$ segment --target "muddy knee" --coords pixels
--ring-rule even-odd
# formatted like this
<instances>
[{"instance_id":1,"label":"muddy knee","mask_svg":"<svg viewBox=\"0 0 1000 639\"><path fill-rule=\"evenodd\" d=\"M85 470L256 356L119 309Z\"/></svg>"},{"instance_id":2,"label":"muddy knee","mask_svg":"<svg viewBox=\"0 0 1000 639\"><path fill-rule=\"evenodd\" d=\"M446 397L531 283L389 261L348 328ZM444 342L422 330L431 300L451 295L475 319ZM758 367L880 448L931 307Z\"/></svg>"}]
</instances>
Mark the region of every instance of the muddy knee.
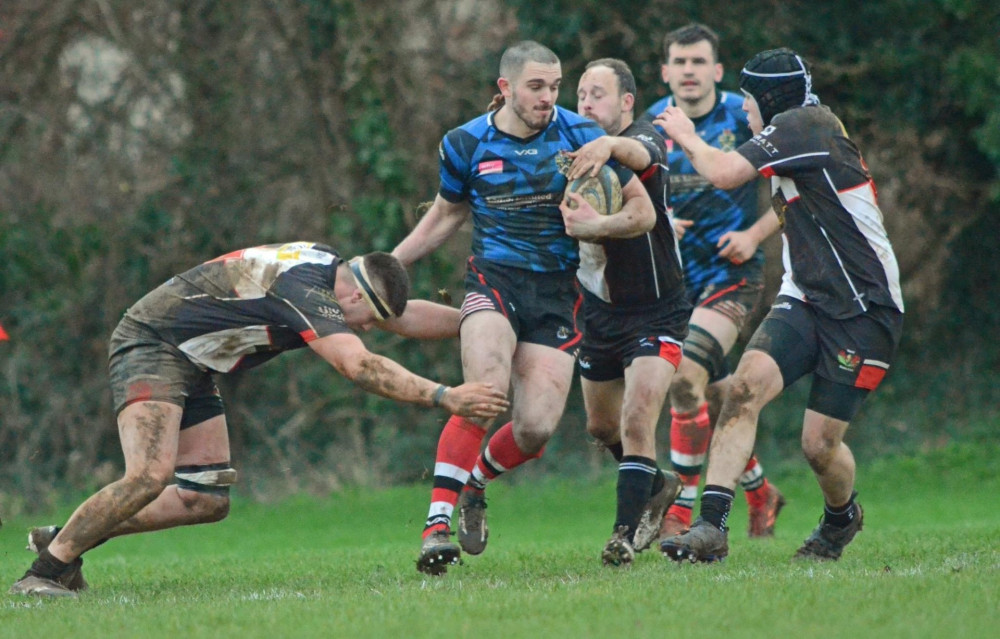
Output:
<instances>
[{"instance_id":1,"label":"muddy knee","mask_svg":"<svg viewBox=\"0 0 1000 639\"><path fill-rule=\"evenodd\" d=\"M697 409L700 402L701 394L698 389L698 384L689 376L683 374L679 371L678 375L675 375L669 390L671 405L682 412L689 412Z\"/></svg>"},{"instance_id":2,"label":"muddy knee","mask_svg":"<svg viewBox=\"0 0 1000 639\"><path fill-rule=\"evenodd\" d=\"M206 523L220 521L228 515L230 506L229 494L231 485L235 483L237 478L237 471L231 467L227 461L213 464L178 466L175 470L178 491L178 495L185 507L194 514L199 521Z\"/></svg>"},{"instance_id":3,"label":"muddy knee","mask_svg":"<svg viewBox=\"0 0 1000 639\"><path fill-rule=\"evenodd\" d=\"M197 492L183 489L178 485L177 494L184 506L202 523L209 523L223 520L228 516L230 509L230 498L228 494Z\"/></svg>"},{"instance_id":4,"label":"muddy knee","mask_svg":"<svg viewBox=\"0 0 1000 639\"><path fill-rule=\"evenodd\" d=\"M840 443L839 438L829 437L825 437L820 434L806 432L804 430L801 442L803 454L812 469L817 472L822 472L828 467L835 455Z\"/></svg>"}]
</instances>

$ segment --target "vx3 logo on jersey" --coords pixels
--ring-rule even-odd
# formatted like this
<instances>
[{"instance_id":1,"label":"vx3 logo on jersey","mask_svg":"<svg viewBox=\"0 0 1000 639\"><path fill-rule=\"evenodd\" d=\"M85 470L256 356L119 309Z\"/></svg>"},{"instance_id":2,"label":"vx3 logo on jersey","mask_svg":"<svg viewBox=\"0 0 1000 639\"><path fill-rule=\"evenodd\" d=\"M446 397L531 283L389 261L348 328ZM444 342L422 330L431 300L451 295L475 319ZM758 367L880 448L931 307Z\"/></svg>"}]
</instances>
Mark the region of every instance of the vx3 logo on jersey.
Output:
<instances>
[{"instance_id":1,"label":"vx3 logo on jersey","mask_svg":"<svg viewBox=\"0 0 1000 639\"><path fill-rule=\"evenodd\" d=\"M531 156L538 155L538 149L524 149L522 150L515 150L515 154L519 156L524 156L529 155Z\"/></svg>"}]
</instances>

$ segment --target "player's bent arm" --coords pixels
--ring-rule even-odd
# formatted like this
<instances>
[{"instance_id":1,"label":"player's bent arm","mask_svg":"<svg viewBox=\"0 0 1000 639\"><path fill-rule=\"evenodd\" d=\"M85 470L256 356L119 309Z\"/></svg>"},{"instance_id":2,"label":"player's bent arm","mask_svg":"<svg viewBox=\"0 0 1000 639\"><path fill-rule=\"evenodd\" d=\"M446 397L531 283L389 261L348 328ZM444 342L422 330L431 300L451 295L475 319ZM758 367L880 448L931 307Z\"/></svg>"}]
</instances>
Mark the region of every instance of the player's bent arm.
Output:
<instances>
[{"instance_id":1,"label":"player's bent arm","mask_svg":"<svg viewBox=\"0 0 1000 639\"><path fill-rule=\"evenodd\" d=\"M460 321L460 313L458 309L425 300L409 300L402 316L385 320L377 324L381 328L406 337L418 339L442 339L458 337Z\"/></svg>"},{"instance_id":2,"label":"player's bent arm","mask_svg":"<svg viewBox=\"0 0 1000 639\"><path fill-rule=\"evenodd\" d=\"M397 363L383 356L370 352L360 338L352 333L339 333L312 340L308 345L340 373L366 391L396 400L430 406L437 384L432 381L413 374Z\"/></svg>"},{"instance_id":3,"label":"player's bent arm","mask_svg":"<svg viewBox=\"0 0 1000 639\"><path fill-rule=\"evenodd\" d=\"M566 231L569 236L582 241L594 242L610 238L626 238L638 236L653 228L656 220L653 206L648 194L637 177L633 176L622 190L623 206L619 212L606 216L599 213L578 193L570 193L560 205Z\"/></svg>"},{"instance_id":4,"label":"player's bent arm","mask_svg":"<svg viewBox=\"0 0 1000 639\"><path fill-rule=\"evenodd\" d=\"M780 228L780 223L773 209L769 208L767 212L762 216L748 229L741 231L729 231L720 236L717 245L720 249L719 256L734 263L739 264L751 259L761 243Z\"/></svg>"},{"instance_id":5,"label":"player's bent arm","mask_svg":"<svg viewBox=\"0 0 1000 639\"><path fill-rule=\"evenodd\" d=\"M574 160L567 173L567 179L572 180L588 175L593 176L598 175L602 166L611 158L634 171L641 172L650 166L652 160L646 147L638 141L631 138L614 136L602 136L587 143L575 151L568 154Z\"/></svg>"},{"instance_id":6,"label":"player's bent arm","mask_svg":"<svg viewBox=\"0 0 1000 639\"><path fill-rule=\"evenodd\" d=\"M612 215L601 218L602 225L601 236L608 238L627 238L639 236L649 231L656 225L656 213L648 193L637 176L633 176L622 188L623 205L620 211Z\"/></svg>"},{"instance_id":7,"label":"player's bent arm","mask_svg":"<svg viewBox=\"0 0 1000 639\"><path fill-rule=\"evenodd\" d=\"M505 395L490 384L468 383L452 388L414 374L401 365L386 357L370 352L359 337L352 333L339 333L313 340L309 344L310 348L328 362L340 373L366 391L399 401L426 406L438 406L454 414L469 417L489 419L509 408Z\"/></svg>"},{"instance_id":8,"label":"player's bent arm","mask_svg":"<svg viewBox=\"0 0 1000 639\"><path fill-rule=\"evenodd\" d=\"M611 136L611 156L621 164L634 171L639 172L645 171L651 165L653 161L647 148L640 142L632 138L615 136ZM600 167L598 167L591 174L596 175Z\"/></svg>"},{"instance_id":9,"label":"player's bent arm","mask_svg":"<svg viewBox=\"0 0 1000 639\"><path fill-rule=\"evenodd\" d=\"M467 201L452 203L437 194L433 203L411 232L393 250L391 254L407 266L435 250L457 231L469 216L470 209Z\"/></svg>"}]
</instances>

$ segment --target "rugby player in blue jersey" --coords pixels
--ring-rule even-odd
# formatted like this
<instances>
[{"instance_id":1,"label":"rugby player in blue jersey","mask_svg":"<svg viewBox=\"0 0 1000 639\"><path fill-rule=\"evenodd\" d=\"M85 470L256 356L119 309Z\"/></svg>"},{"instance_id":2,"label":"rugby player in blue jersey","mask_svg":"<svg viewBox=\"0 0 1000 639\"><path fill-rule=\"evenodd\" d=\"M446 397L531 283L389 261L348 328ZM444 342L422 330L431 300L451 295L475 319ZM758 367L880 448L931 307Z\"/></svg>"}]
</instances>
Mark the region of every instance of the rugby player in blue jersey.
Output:
<instances>
[{"instance_id":1,"label":"rugby player in blue jersey","mask_svg":"<svg viewBox=\"0 0 1000 639\"><path fill-rule=\"evenodd\" d=\"M813 95L810 69L801 56L786 48L757 53L744 67L739 78L753 138L729 152L712 147L700 138L691 120L678 107L668 107L655 120L682 148L698 172L719 188L734 188L762 176L770 179L774 219L782 226L784 277L775 302L749 342L739 362L714 435L698 518L688 532L661 541L661 549L673 560L716 561L728 555L727 521L737 481L752 450L760 410L801 377L810 376L811 388L803 418L801 444L826 503L819 524L795 554L795 559L836 560L862 527L863 513L855 498L855 461L842 437L867 395L878 387L892 363L901 335L904 309L897 262L886 232L874 182L863 157L838 118Z\"/></svg>"},{"instance_id":2,"label":"rugby player in blue jersey","mask_svg":"<svg viewBox=\"0 0 1000 639\"><path fill-rule=\"evenodd\" d=\"M702 468L716 418L731 379L727 358L747 320L759 303L764 285L764 255L757 245L777 230L773 215L758 216L758 181L752 181L730 190L718 189L697 173L682 150L667 138L671 191L671 208L678 230L689 299L695 307L690 322L690 331L683 348L684 356L670 390L671 415L670 440L672 465L685 483L681 494L664 517L661 534L666 538L689 528ZM723 150L732 150L751 137L740 95L718 90L715 84L723 78L723 66L718 60L718 36L705 25L691 24L668 33L664 40L665 61L660 71L672 94L653 104L644 115L649 121L669 106L677 106L687 114L706 143ZM751 456L740 480L748 503L750 537L772 536L775 520L785 499L767 479L755 456Z\"/></svg>"},{"instance_id":3,"label":"rugby player in blue jersey","mask_svg":"<svg viewBox=\"0 0 1000 639\"><path fill-rule=\"evenodd\" d=\"M581 299L574 280L579 261L578 240L639 236L653 227L656 219L652 203L640 181L627 168L616 167L623 189L624 208L612 215L602 216L575 193L573 209L562 200L567 181L556 159L605 133L596 123L555 105L563 75L559 59L550 49L529 40L507 48L500 61L499 95L492 110L447 133L440 145L440 188L428 212L392 253L407 265L435 250L471 217L473 223L472 254L468 261L460 333L464 378L468 381L482 381L512 392L512 421L495 430L480 458L481 444L493 421L452 416L439 437L430 507L416 568L424 573L441 574L460 558L461 549L470 554L482 553L487 541L484 489L489 480L538 456L559 422L572 381L575 356L581 338L576 319ZM459 506L458 545L450 539L452 515Z\"/></svg>"}]
</instances>

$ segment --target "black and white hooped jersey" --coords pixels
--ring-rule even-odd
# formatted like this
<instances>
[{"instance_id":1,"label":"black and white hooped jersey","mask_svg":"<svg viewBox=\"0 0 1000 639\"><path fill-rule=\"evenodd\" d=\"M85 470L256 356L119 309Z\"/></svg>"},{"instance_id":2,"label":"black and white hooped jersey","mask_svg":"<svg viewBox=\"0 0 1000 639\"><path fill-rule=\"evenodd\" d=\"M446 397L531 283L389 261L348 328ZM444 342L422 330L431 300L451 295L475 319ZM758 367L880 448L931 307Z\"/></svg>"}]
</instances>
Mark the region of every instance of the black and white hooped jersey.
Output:
<instances>
[{"instance_id":1,"label":"black and white hooped jersey","mask_svg":"<svg viewBox=\"0 0 1000 639\"><path fill-rule=\"evenodd\" d=\"M868 169L856 145L849 139L840 120L825 106L808 106L791 109L776 116L770 126L736 149L764 176L770 178L773 207L783 225L783 259L785 270L780 293L803 299L834 319L848 318L866 312L871 303L904 311L898 265L883 223L883 216L877 202L877 191Z\"/></svg>"},{"instance_id":2,"label":"black and white hooped jersey","mask_svg":"<svg viewBox=\"0 0 1000 639\"><path fill-rule=\"evenodd\" d=\"M224 255L175 276L146 295L125 312L127 316L151 328L163 341L176 347L191 361L205 370L224 372L255 367L285 351L305 347L311 340L337 333L351 332L333 292L337 267L343 260L331 247L320 244L298 242L248 248Z\"/></svg>"}]
</instances>

